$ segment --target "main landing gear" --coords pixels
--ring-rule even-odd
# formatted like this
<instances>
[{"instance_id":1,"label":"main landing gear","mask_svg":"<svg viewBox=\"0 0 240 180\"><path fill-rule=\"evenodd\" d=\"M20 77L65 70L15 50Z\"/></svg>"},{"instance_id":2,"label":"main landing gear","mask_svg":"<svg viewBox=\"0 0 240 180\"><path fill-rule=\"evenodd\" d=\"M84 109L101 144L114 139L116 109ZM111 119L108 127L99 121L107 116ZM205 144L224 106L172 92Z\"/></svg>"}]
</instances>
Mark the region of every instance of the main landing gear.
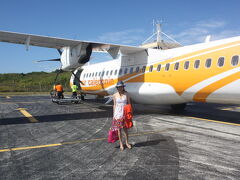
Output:
<instances>
[{"instance_id":1,"label":"main landing gear","mask_svg":"<svg viewBox=\"0 0 240 180\"><path fill-rule=\"evenodd\" d=\"M171 107L173 111L183 111L185 108L187 104L185 103L181 103L183 104L172 104Z\"/></svg>"}]
</instances>

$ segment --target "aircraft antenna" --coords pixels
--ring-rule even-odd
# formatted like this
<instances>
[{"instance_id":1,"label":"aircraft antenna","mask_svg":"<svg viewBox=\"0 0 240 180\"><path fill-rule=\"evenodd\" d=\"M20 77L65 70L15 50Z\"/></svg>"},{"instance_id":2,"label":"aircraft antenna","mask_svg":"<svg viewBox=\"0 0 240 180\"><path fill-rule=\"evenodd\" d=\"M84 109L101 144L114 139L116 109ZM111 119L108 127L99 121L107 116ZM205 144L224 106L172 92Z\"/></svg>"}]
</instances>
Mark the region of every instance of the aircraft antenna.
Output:
<instances>
[{"instance_id":1,"label":"aircraft antenna","mask_svg":"<svg viewBox=\"0 0 240 180\"><path fill-rule=\"evenodd\" d=\"M181 44L171 37L162 31L160 22L158 21L153 20L153 26L154 26L153 30L153 34L149 37L142 43L141 47L145 47L159 49L169 49L182 46ZM167 39L173 42L164 41ZM165 37L165 40L163 40L163 37ZM152 38L156 37L155 38L155 39ZM153 41L150 41L151 40Z\"/></svg>"},{"instance_id":2,"label":"aircraft antenna","mask_svg":"<svg viewBox=\"0 0 240 180\"><path fill-rule=\"evenodd\" d=\"M153 18L153 30L152 34L156 33L155 32L155 20Z\"/></svg>"},{"instance_id":3,"label":"aircraft antenna","mask_svg":"<svg viewBox=\"0 0 240 180\"><path fill-rule=\"evenodd\" d=\"M156 24L157 30L157 42L159 42L160 44L161 40L161 24L159 23Z\"/></svg>"}]
</instances>

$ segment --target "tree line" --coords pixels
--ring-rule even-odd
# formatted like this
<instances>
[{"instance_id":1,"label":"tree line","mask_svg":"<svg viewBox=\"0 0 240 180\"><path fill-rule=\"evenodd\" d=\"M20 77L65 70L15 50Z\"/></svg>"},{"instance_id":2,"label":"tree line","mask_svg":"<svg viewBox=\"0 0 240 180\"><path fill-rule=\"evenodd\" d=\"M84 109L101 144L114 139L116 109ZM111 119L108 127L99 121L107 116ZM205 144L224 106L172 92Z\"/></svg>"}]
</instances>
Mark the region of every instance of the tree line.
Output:
<instances>
[{"instance_id":1,"label":"tree line","mask_svg":"<svg viewBox=\"0 0 240 180\"><path fill-rule=\"evenodd\" d=\"M21 73L12 73L0 74L0 92L50 92L53 88L54 83L57 73L57 71L55 71L50 73L46 72L41 72ZM60 73L58 77L56 82L58 82L62 84L64 88L65 91L70 91L70 87L69 82L71 76L71 72L62 72L64 73Z\"/></svg>"}]
</instances>

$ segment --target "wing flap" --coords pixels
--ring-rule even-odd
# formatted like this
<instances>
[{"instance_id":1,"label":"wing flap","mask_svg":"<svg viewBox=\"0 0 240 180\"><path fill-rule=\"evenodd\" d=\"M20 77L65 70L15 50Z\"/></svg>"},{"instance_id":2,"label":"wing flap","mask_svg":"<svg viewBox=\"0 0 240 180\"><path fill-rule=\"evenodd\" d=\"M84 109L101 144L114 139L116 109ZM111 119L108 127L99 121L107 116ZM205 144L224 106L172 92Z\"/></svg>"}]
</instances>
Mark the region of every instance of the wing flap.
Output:
<instances>
[{"instance_id":1,"label":"wing flap","mask_svg":"<svg viewBox=\"0 0 240 180\"><path fill-rule=\"evenodd\" d=\"M74 47L82 43L84 43L91 44L92 50L96 52L107 52L115 58L118 52L116 51L119 51L124 54L129 54L138 52L146 49L146 48L130 46L121 45L104 43L85 41L75 40L52 37L28 34L18 33L14 32L0 31L0 42L5 42L18 44L22 44L36 46L60 49L64 47Z\"/></svg>"}]
</instances>

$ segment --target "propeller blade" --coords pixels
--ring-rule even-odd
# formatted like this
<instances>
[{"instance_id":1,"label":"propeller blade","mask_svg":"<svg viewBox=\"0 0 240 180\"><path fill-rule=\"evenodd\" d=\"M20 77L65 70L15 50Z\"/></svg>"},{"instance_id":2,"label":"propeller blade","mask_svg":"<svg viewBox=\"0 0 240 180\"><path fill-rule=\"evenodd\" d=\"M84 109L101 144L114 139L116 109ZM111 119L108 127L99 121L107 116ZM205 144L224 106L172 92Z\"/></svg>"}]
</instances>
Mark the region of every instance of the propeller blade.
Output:
<instances>
[{"instance_id":1,"label":"propeller blade","mask_svg":"<svg viewBox=\"0 0 240 180\"><path fill-rule=\"evenodd\" d=\"M35 62L39 62L52 61L60 61L60 58L58 58L56 59L43 60L39 60Z\"/></svg>"}]
</instances>

